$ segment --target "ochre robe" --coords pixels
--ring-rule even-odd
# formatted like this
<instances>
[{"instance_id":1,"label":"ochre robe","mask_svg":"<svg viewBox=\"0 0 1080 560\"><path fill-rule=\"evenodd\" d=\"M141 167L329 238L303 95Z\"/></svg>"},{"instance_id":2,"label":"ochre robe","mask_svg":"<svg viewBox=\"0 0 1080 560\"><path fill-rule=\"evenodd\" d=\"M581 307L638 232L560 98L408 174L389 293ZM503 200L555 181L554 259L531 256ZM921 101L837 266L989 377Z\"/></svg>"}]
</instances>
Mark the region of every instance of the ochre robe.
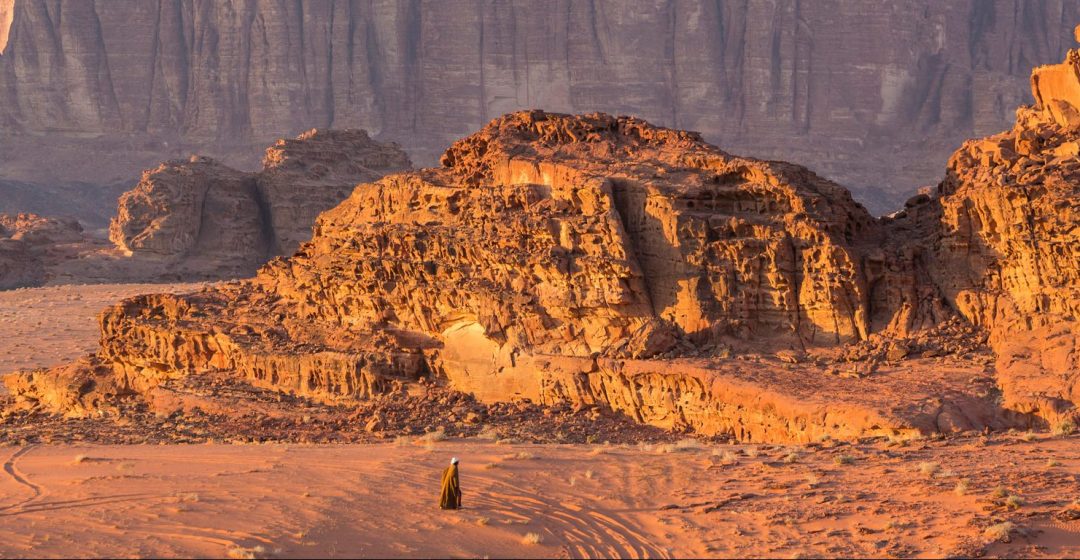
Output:
<instances>
[{"instance_id":1,"label":"ochre robe","mask_svg":"<svg viewBox=\"0 0 1080 560\"><path fill-rule=\"evenodd\" d=\"M441 509L457 509L461 507L461 492L457 465L453 464L445 469L442 474L440 505Z\"/></svg>"}]
</instances>

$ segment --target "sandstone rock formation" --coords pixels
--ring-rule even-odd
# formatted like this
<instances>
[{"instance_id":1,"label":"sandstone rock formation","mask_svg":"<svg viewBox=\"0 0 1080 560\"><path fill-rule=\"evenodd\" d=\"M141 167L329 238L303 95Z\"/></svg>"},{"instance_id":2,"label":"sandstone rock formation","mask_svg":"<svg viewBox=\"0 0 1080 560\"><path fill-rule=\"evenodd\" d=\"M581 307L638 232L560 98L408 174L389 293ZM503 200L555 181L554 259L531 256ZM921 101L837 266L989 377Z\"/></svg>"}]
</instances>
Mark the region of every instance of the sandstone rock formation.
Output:
<instances>
[{"instance_id":1,"label":"sandstone rock formation","mask_svg":"<svg viewBox=\"0 0 1080 560\"><path fill-rule=\"evenodd\" d=\"M95 412L120 396L175 392L194 373L216 370L258 386L330 402L378 396L427 377L488 402L525 399L544 404L600 405L657 426L751 440L791 440L997 428L1063 421L1076 413L1070 370L1032 370L1020 362L1075 360L1073 335L1062 333L1050 346L1023 354L1009 350L1015 333L1043 329L1069 331L1076 312L1076 194L1069 182L1032 165L1005 172L991 156L970 155L976 146L1006 146L1005 137L972 144L957 153L937 194L914 197L903 213L877 221L842 188L798 166L731 156L691 133L655 127L639 119L595 114L572 116L533 111L508 114L446 149L440 167L396 174L357 187L344 202L317 218L313 237L290 258L272 260L255 278L185 295L141 296L116 305L102 314L102 345L97 355L71 367L12 376L6 384L20 400L72 414ZM1065 134L1038 108L1022 111L1009 154L1037 121L1044 131ZM998 374L988 367L984 331L999 353ZM1026 169L1031 187L1019 187L1016 177ZM998 385L1005 391L1005 409L993 396ZM1067 149L1052 141L1044 150Z\"/></svg>"},{"instance_id":2,"label":"sandstone rock formation","mask_svg":"<svg viewBox=\"0 0 1080 560\"><path fill-rule=\"evenodd\" d=\"M208 158L193 157L186 161L170 161L144 173L139 185L120 197L118 213L110 224L110 237L117 247L133 258L155 262L157 268L183 275L226 276L249 275L272 256L290 253L309 237L316 216L342 201L357 184L374 180L389 172L410 168L408 157L395 145L374 142L361 130L327 131L312 130L293 139L280 140L267 150L263 172L243 173Z\"/></svg>"},{"instance_id":3,"label":"sandstone rock formation","mask_svg":"<svg viewBox=\"0 0 1080 560\"><path fill-rule=\"evenodd\" d=\"M57 259L55 255L60 245L79 242L83 240L82 229L75 219L48 218L26 213L15 215L0 214L0 289L8 289L39 284L46 280L46 266Z\"/></svg>"},{"instance_id":4,"label":"sandstone rock formation","mask_svg":"<svg viewBox=\"0 0 1080 560\"><path fill-rule=\"evenodd\" d=\"M1060 60L1069 45L1070 23L1080 18L1077 0L914 0L892 10L873 0L848 0L839 3L598 0L523 0L495 3L454 0L379 3L209 0L0 0L0 151L6 154L1 179L46 182L126 180L164 158L203 153L235 166L274 139L312 128L366 128L379 138L398 140L424 164L433 161L446 145L498 115L518 109L633 114L667 126L701 131L710 141L742 153L801 162L860 191L876 213L894 210L896 193L937 182L943 162L962 140L1006 128L1014 106L1027 102L1027 73L1030 66Z\"/></svg>"}]
</instances>

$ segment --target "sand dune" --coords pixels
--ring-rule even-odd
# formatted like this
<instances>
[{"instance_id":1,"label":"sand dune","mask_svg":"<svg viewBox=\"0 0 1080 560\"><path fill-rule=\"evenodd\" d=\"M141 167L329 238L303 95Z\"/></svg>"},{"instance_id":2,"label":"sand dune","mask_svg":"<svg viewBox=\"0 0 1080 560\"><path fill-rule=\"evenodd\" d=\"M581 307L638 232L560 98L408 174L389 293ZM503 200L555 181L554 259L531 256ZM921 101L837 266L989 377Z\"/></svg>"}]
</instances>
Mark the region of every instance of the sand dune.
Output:
<instances>
[{"instance_id":1,"label":"sand dune","mask_svg":"<svg viewBox=\"0 0 1080 560\"><path fill-rule=\"evenodd\" d=\"M1073 556L1080 554L1080 522L1068 519L1078 486L1080 439L1000 437L910 443L900 448L877 445L790 448L776 446L658 447L503 445L474 440L446 441L426 445L82 446L33 446L0 448L5 466L0 491L0 556L401 557L517 557L852 556L937 557L954 554ZM465 509L448 513L437 509L439 470L452 454L461 458ZM994 543L986 528L1008 521L1014 524L1009 543ZM1013 511L994 492L1000 486L1023 499ZM540 536L537 545L524 542L530 532ZM954 491L960 480L968 487L964 496Z\"/></svg>"}]
</instances>

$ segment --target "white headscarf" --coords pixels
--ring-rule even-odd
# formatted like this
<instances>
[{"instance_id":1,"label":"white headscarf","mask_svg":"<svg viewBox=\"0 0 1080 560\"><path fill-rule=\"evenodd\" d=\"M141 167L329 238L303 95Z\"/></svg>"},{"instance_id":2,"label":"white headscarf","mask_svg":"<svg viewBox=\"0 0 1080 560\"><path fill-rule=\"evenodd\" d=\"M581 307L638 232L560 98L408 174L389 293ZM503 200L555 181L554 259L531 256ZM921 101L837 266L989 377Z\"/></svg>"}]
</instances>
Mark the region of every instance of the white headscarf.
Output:
<instances>
[{"instance_id":1,"label":"white headscarf","mask_svg":"<svg viewBox=\"0 0 1080 560\"><path fill-rule=\"evenodd\" d=\"M458 459L455 457L453 457L450 462L453 466L454 465L458 464Z\"/></svg>"}]
</instances>

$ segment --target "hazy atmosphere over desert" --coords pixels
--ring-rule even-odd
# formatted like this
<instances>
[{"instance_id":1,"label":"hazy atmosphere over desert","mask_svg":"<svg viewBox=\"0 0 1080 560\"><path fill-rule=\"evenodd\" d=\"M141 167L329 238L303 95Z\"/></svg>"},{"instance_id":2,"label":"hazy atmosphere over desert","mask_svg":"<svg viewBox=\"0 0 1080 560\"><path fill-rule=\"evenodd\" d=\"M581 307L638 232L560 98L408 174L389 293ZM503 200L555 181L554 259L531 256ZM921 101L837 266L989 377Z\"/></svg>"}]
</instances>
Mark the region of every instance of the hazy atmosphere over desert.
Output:
<instances>
[{"instance_id":1,"label":"hazy atmosphere over desert","mask_svg":"<svg viewBox=\"0 0 1080 560\"><path fill-rule=\"evenodd\" d=\"M849 558L1071 558L1080 550L1080 0L0 0L0 558Z\"/></svg>"}]
</instances>

